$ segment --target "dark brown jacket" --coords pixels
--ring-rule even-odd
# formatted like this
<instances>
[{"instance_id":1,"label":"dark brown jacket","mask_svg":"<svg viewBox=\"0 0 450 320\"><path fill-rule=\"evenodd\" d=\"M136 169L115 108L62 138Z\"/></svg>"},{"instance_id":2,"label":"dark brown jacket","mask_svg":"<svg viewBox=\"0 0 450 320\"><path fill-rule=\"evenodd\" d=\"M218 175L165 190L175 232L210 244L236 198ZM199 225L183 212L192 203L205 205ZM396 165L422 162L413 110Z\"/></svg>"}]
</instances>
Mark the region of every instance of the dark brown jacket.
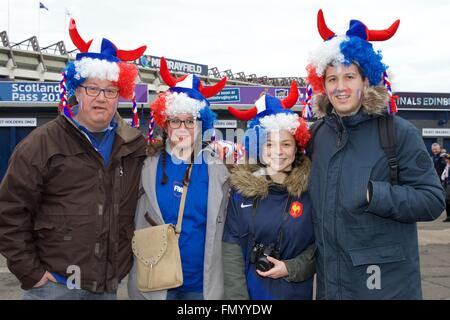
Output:
<instances>
[{"instance_id":1,"label":"dark brown jacket","mask_svg":"<svg viewBox=\"0 0 450 320\"><path fill-rule=\"evenodd\" d=\"M56 272L66 277L72 275L65 272L70 265L75 265L81 268L81 288L95 292L116 292L119 282L129 271L132 261L131 240L133 233L133 221L138 195L138 188L142 165L145 158L145 140L138 130L131 128L117 115L118 126L110 160L108 167L104 167L103 160L83 134L64 116L60 115L54 120L36 129L18 145L10 160L9 167L0 187L0 251L7 259L8 267L21 283L23 289L30 289L40 280L45 271Z\"/></svg>"}]
</instances>

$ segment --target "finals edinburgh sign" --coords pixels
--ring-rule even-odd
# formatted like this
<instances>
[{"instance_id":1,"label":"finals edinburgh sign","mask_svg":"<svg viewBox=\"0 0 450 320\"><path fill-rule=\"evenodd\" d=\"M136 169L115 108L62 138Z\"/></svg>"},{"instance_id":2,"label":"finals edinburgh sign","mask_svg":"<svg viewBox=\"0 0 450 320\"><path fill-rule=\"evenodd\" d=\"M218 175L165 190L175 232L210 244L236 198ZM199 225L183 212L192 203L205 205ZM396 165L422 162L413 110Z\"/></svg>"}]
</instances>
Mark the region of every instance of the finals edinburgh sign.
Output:
<instances>
[{"instance_id":1,"label":"finals edinburgh sign","mask_svg":"<svg viewBox=\"0 0 450 320\"><path fill-rule=\"evenodd\" d=\"M450 93L428 93L406 92L397 92L396 94L398 97L397 102L398 110L428 111L450 111Z\"/></svg>"}]
</instances>

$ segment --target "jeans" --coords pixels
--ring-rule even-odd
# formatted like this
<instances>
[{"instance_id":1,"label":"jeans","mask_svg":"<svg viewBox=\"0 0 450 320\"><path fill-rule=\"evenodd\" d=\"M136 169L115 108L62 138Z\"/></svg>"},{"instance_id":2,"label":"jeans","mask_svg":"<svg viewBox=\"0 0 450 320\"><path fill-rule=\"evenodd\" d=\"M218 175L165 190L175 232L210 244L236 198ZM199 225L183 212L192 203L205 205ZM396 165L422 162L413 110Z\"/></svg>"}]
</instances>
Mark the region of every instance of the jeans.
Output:
<instances>
[{"instance_id":1,"label":"jeans","mask_svg":"<svg viewBox=\"0 0 450 320\"><path fill-rule=\"evenodd\" d=\"M33 288L25 292L22 298L24 300L117 300L117 293L95 293L82 289L70 289L66 286L62 284L49 281L42 286L37 288Z\"/></svg>"},{"instance_id":2,"label":"jeans","mask_svg":"<svg viewBox=\"0 0 450 320\"><path fill-rule=\"evenodd\" d=\"M204 300L202 292L185 292L173 290L168 290L167 292L167 296L166 300Z\"/></svg>"}]
</instances>

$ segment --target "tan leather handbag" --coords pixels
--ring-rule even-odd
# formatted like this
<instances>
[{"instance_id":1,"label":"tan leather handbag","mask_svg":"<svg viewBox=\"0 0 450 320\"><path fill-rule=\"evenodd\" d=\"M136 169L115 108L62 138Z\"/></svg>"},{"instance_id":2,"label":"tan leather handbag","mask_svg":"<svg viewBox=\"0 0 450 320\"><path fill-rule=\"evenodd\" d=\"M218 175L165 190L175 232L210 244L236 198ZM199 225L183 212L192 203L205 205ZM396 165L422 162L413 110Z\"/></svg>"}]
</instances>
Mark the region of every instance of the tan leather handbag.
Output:
<instances>
[{"instance_id":1,"label":"tan leather handbag","mask_svg":"<svg viewBox=\"0 0 450 320\"><path fill-rule=\"evenodd\" d=\"M137 286L140 291L145 292L155 291L169 289L178 287L183 284L183 277L181 261L178 242L181 229L183 215L188 185L184 185L179 209L177 225L167 224L153 226L135 231L132 241L132 249L137 262ZM188 177L190 177L191 165L189 169Z\"/></svg>"}]
</instances>

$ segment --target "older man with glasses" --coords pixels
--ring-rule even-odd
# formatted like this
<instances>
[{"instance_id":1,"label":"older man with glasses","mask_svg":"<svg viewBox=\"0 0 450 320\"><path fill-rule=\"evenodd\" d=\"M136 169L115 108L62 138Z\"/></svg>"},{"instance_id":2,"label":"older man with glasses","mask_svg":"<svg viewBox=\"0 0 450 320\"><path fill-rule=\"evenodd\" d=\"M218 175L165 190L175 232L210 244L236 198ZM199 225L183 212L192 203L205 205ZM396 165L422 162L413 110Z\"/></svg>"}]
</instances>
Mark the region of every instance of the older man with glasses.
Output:
<instances>
[{"instance_id":1,"label":"older man with glasses","mask_svg":"<svg viewBox=\"0 0 450 320\"><path fill-rule=\"evenodd\" d=\"M131 128L117 113L119 97L132 98L138 71L135 65L124 63L139 58L147 47L142 47L132 51L120 50L107 39L85 42L78 33L73 19L69 30L72 40L80 51L74 62L69 62L64 72L62 87L72 102L76 97L76 105L70 106L62 93L61 113L56 119L36 129L18 145L11 159L7 173L0 187L0 252L7 258L9 270L17 277L25 291L23 299L116 299L118 284L129 272L132 262L131 242L141 169L145 156L146 143L142 134L135 128Z\"/></svg>"}]
</instances>

